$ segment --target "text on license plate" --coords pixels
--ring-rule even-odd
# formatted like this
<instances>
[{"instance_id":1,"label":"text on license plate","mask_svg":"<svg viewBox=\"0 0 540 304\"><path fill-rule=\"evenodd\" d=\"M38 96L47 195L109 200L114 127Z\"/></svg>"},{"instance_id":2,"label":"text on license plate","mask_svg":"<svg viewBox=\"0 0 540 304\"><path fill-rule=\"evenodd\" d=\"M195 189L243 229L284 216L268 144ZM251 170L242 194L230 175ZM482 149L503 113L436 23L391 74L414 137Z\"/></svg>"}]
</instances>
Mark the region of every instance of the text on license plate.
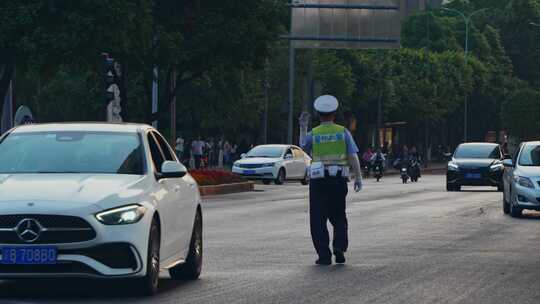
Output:
<instances>
[{"instance_id":1,"label":"text on license plate","mask_svg":"<svg viewBox=\"0 0 540 304\"><path fill-rule=\"evenodd\" d=\"M244 170L244 174L249 175L257 174L256 173L256 171L254 170Z\"/></svg>"},{"instance_id":2,"label":"text on license plate","mask_svg":"<svg viewBox=\"0 0 540 304\"><path fill-rule=\"evenodd\" d=\"M55 264L57 260L57 250L55 247L37 246L31 247L2 247L2 259L0 262L2 264Z\"/></svg>"},{"instance_id":3,"label":"text on license plate","mask_svg":"<svg viewBox=\"0 0 540 304\"><path fill-rule=\"evenodd\" d=\"M465 177L468 179L481 179L482 177L481 173L467 173Z\"/></svg>"}]
</instances>

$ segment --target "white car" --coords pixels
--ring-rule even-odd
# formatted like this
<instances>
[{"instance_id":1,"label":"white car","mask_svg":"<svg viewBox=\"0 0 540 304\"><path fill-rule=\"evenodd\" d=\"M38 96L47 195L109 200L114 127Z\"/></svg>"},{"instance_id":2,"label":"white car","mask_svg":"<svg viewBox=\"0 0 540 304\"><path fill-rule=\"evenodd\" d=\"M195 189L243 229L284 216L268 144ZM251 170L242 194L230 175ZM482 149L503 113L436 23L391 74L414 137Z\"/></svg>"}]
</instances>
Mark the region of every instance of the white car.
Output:
<instances>
[{"instance_id":1,"label":"white car","mask_svg":"<svg viewBox=\"0 0 540 304\"><path fill-rule=\"evenodd\" d=\"M232 169L233 173L240 175L249 179L262 180L264 184L270 184L273 180L276 185L281 185L286 180L300 180L305 186L309 180L308 169L311 163L311 159L303 150L296 146L292 145L261 145L253 148L246 154L242 155L242 159L235 162Z\"/></svg>"},{"instance_id":2,"label":"white car","mask_svg":"<svg viewBox=\"0 0 540 304\"><path fill-rule=\"evenodd\" d=\"M202 223L201 200L197 184L177 158L162 136L150 126L133 124L50 124L21 126L11 130L0 139L0 279L53 277L132 278L139 284L134 290L153 295L157 290L160 270L168 270L172 278L196 279L200 275L202 264Z\"/></svg>"},{"instance_id":3,"label":"white car","mask_svg":"<svg viewBox=\"0 0 540 304\"><path fill-rule=\"evenodd\" d=\"M504 213L509 214L513 217L521 217L524 209L540 211L540 142L523 142L515 152L513 159L507 159L502 162L505 167L503 178L504 189L503 196L503 209Z\"/></svg>"}]
</instances>

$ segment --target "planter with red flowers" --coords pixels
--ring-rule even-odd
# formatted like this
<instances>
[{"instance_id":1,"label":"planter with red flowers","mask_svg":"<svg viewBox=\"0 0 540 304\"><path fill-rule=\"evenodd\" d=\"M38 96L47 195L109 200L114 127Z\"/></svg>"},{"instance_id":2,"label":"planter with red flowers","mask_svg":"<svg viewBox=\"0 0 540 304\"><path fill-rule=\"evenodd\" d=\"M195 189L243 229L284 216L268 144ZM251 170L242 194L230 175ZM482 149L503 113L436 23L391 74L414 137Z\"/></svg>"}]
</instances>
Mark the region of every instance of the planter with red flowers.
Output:
<instances>
[{"instance_id":1,"label":"planter with red flowers","mask_svg":"<svg viewBox=\"0 0 540 304\"><path fill-rule=\"evenodd\" d=\"M200 192L202 196L233 193L239 192L252 191L254 188L254 183L245 180L236 175L232 174L231 172L215 170L194 170L190 172L191 176L196 180L199 185Z\"/></svg>"}]
</instances>

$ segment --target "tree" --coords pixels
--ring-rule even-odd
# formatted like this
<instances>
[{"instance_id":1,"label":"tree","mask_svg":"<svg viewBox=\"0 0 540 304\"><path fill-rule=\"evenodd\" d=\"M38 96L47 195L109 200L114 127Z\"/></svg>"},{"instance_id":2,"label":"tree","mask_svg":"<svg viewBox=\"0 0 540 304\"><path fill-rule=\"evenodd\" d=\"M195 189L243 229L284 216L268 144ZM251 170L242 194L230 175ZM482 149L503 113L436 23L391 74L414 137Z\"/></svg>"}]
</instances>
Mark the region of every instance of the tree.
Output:
<instances>
[{"instance_id":1,"label":"tree","mask_svg":"<svg viewBox=\"0 0 540 304\"><path fill-rule=\"evenodd\" d=\"M512 95L504 104L505 111L502 112L503 121L511 134L523 140L537 140L540 135L540 120L537 118L540 117L540 92L533 89L523 82L516 82L516 90L514 90Z\"/></svg>"}]
</instances>

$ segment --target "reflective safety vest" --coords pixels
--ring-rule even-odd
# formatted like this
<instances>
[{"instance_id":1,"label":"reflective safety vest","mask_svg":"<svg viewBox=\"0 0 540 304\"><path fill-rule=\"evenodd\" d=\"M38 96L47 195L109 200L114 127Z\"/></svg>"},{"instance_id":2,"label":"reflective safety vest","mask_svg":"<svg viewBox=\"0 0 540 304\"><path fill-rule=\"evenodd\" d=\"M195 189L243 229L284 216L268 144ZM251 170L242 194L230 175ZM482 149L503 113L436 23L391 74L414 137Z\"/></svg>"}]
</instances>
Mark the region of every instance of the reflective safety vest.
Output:
<instances>
[{"instance_id":1,"label":"reflective safety vest","mask_svg":"<svg viewBox=\"0 0 540 304\"><path fill-rule=\"evenodd\" d=\"M312 146L313 162L321 162L325 165L342 165L344 166L348 164L347 153L347 147L345 139L345 135L346 131L345 127L335 124L327 124L316 127L312 131L313 142Z\"/></svg>"}]
</instances>

